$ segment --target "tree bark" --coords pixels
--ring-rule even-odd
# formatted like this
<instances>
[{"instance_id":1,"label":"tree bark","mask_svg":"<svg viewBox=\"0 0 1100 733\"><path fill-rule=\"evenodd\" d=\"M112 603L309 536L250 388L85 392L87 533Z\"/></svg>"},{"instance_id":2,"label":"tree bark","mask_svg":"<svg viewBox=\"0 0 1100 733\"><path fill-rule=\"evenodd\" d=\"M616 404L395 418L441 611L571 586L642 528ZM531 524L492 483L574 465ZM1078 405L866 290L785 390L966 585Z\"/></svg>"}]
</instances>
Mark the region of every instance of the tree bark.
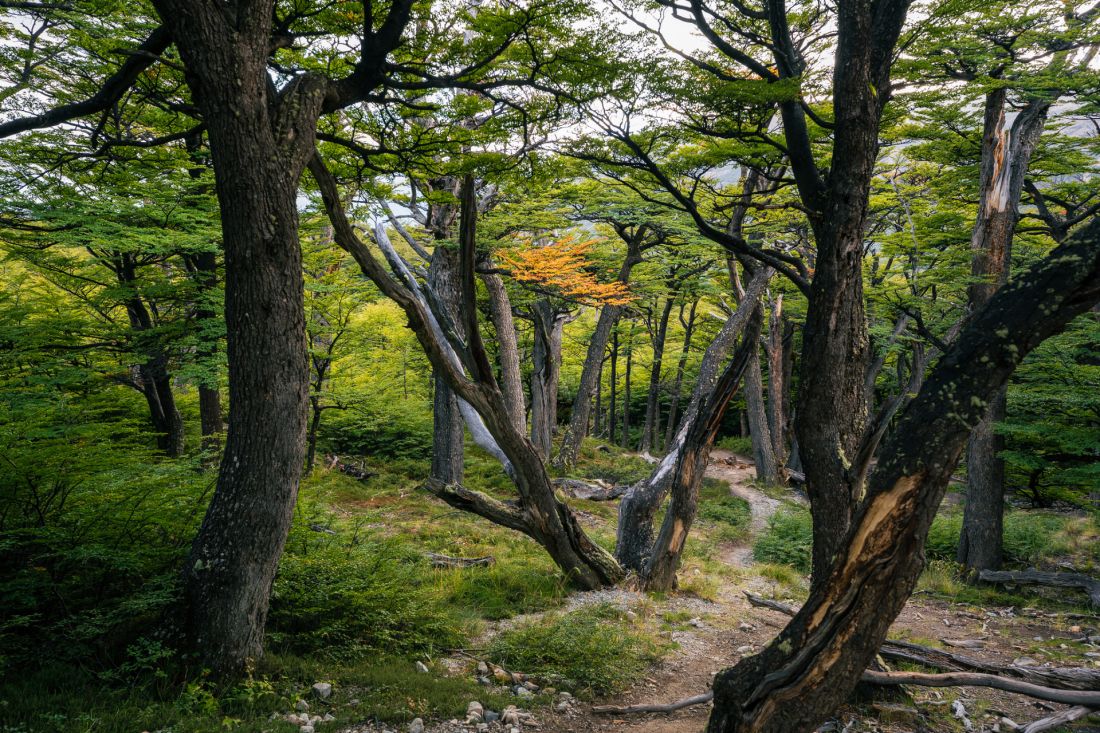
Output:
<instances>
[{"instance_id":1,"label":"tree bark","mask_svg":"<svg viewBox=\"0 0 1100 733\"><path fill-rule=\"evenodd\" d=\"M449 484L461 483L463 478L464 450L464 424L457 399L447 382L437 371L433 369L433 444L430 476L435 480ZM462 329L458 314L459 292L458 273L458 252L446 244L454 214L452 206L440 205L432 207L430 222L436 241L428 271L428 284L438 298L446 314L455 324L456 331L461 337Z\"/></svg>"},{"instance_id":2,"label":"tree bark","mask_svg":"<svg viewBox=\"0 0 1100 733\"><path fill-rule=\"evenodd\" d=\"M777 483L782 482L782 470L787 454L787 388L789 383L787 373L789 349L785 348L786 344L784 322L782 314L783 297L780 293L771 302L768 336L765 345L768 367L767 403L769 431L771 435L777 473Z\"/></svg>"},{"instance_id":3,"label":"tree bark","mask_svg":"<svg viewBox=\"0 0 1100 733\"><path fill-rule=\"evenodd\" d=\"M767 649L718 674L715 681L715 705L708 727L709 733L787 733L812 730L849 696L885 638L887 630L913 590L924 563L923 544L970 431L1021 360L1038 345L1100 299L1100 219L1001 290L969 322L930 375L923 389L905 410L868 482L867 495L842 543L840 556L825 580L815 585L806 603Z\"/></svg>"},{"instance_id":4,"label":"tree bark","mask_svg":"<svg viewBox=\"0 0 1100 733\"><path fill-rule=\"evenodd\" d=\"M540 299L531 307L531 316L534 328L534 341L532 353L531 400L531 440L544 460L551 456L553 434L557 419L557 404L561 357L562 334L566 316L559 312L545 299Z\"/></svg>"},{"instance_id":5,"label":"tree bark","mask_svg":"<svg viewBox=\"0 0 1100 733\"><path fill-rule=\"evenodd\" d=\"M632 319L630 323L630 329L628 335L624 380L624 388L622 412L621 439L620 446L625 449L630 448L631 382L633 359L633 353L635 330L635 323Z\"/></svg>"},{"instance_id":6,"label":"tree bark","mask_svg":"<svg viewBox=\"0 0 1100 733\"><path fill-rule=\"evenodd\" d=\"M511 303L501 277L494 273L485 273L480 276L489 294L490 312L497 338L498 354L502 389L516 428L521 432L526 432L526 406L521 374L519 352L516 331Z\"/></svg>"},{"instance_id":7,"label":"tree bark","mask_svg":"<svg viewBox=\"0 0 1100 733\"><path fill-rule=\"evenodd\" d=\"M657 327L653 343L653 355L650 372L649 388L641 448L641 452L648 452L656 448L658 443L660 416L660 404L659 400L661 371L668 324L673 304L673 299L670 294L665 301Z\"/></svg>"},{"instance_id":8,"label":"tree bark","mask_svg":"<svg viewBox=\"0 0 1100 733\"><path fill-rule=\"evenodd\" d=\"M300 244L298 240L298 178L314 148L314 129L324 101L324 82L310 74L297 77L272 99L267 70L272 14L269 8L249 9L231 26L222 7L174 0L157 0L157 10L171 30L208 131L215 168L225 251L225 298L230 409L227 439L215 492L183 570L181 629L198 662L217 673L237 673L262 654L263 631L276 567L288 533L303 464L308 390Z\"/></svg>"},{"instance_id":9,"label":"tree bark","mask_svg":"<svg viewBox=\"0 0 1100 733\"><path fill-rule=\"evenodd\" d=\"M986 94L982 150L979 214L972 235L972 282L969 288L969 303L971 310L979 309L1008 278L1011 260L1011 247L1018 216L1018 207L1031 157L1042 133L1050 103L1047 99L1030 101L1006 130L1007 89L1001 87ZM1004 449L1004 439L996 433L995 425L1006 417L1007 386L990 400L988 412L971 434L968 447L967 470L967 497L956 559L971 573L1000 568L1003 558L1004 461L998 456Z\"/></svg>"},{"instance_id":10,"label":"tree bark","mask_svg":"<svg viewBox=\"0 0 1100 733\"><path fill-rule=\"evenodd\" d=\"M757 480L769 485L781 484L781 476L777 458L774 449L774 444L763 392L763 380L760 367L759 348L750 356L748 367L744 375L746 407L746 412L752 445Z\"/></svg>"}]
</instances>

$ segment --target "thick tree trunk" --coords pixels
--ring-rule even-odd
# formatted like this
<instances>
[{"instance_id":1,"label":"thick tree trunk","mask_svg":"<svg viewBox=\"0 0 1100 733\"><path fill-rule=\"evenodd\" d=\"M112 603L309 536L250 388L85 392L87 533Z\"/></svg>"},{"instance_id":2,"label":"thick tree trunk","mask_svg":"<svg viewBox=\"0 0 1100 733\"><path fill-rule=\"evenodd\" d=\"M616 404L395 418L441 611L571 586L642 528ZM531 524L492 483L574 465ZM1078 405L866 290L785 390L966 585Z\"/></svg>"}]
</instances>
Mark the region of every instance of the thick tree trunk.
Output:
<instances>
[{"instance_id":1,"label":"thick tree trunk","mask_svg":"<svg viewBox=\"0 0 1100 733\"><path fill-rule=\"evenodd\" d=\"M298 76L272 100L267 69L271 12L253 13L230 28L223 7L159 0L157 10L171 30L208 131L215 168L225 251L225 296L230 412L226 445L214 495L183 570L181 629L198 662L218 673L236 673L262 654L263 631L276 567L288 533L303 464L308 391L300 244L298 238L298 178L314 147L314 126L322 107L324 82L310 75Z\"/></svg>"},{"instance_id":2,"label":"thick tree trunk","mask_svg":"<svg viewBox=\"0 0 1100 733\"><path fill-rule=\"evenodd\" d=\"M986 94L982 150L980 203L978 217L972 236L972 282L968 290L971 310L981 307L1008 278L1011 260L1011 245L1018 218L1018 207L1031 157L1041 135L1050 104L1048 100L1031 101L1006 130L1007 89L999 88ZM990 403L988 412L972 433L969 441L967 464L968 488L957 558L970 572L999 569L1002 561L1004 478L1004 464L999 455L1004 448L1004 439L996 434L995 425L1005 417L1006 393L1002 389Z\"/></svg>"},{"instance_id":3,"label":"thick tree trunk","mask_svg":"<svg viewBox=\"0 0 1100 733\"><path fill-rule=\"evenodd\" d=\"M464 450L464 423L456 397L445 379L433 370L433 443L431 469L431 478L447 484L461 483L463 476ZM459 296L458 269L458 253L444 243L444 239L449 233L449 225L453 214L450 206L433 207L433 223L437 239L428 271L428 284L438 298L446 316L454 322L456 331L461 335L462 331L458 311Z\"/></svg>"},{"instance_id":4,"label":"thick tree trunk","mask_svg":"<svg viewBox=\"0 0 1100 733\"><path fill-rule=\"evenodd\" d=\"M677 423L683 378L690 352L691 342L693 334L698 300L692 300L687 320L683 318L682 305L679 319L684 329L684 338L670 394L670 404L669 413L663 446L666 451L671 444Z\"/></svg>"},{"instance_id":5,"label":"thick tree trunk","mask_svg":"<svg viewBox=\"0 0 1100 733\"><path fill-rule=\"evenodd\" d=\"M649 387L641 448L641 452L648 452L656 448L659 444L658 437L660 433L660 404L659 400L661 371L668 324L673 304L673 297L667 297L656 330L652 347L653 351L650 373Z\"/></svg>"},{"instance_id":6,"label":"thick tree trunk","mask_svg":"<svg viewBox=\"0 0 1100 733\"><path fill-rule=\"evenodd\" d=\"M925 386L904 412L868 482L867 495L840 546L838 560L789 624L761 654L745 658L736 667L719 672L714 683L715 702L708 733L798 733L811 731L848 698L884 640L888 628L911 594L924 563L923 544L970 431L1019 363L1035 347L1100 298L1100 223L1098 219L1077 237L996 294L971 320L932 372Z\"/></svg>"},{"instance_id":7,"label":"thick tree trunk","mask_svg":"<svg viewBox=\"0 0 1100 733\"><path fill-rule=\"evenodd\" d=\"M576 462L583 440L587 436L593 395L599 391L602 366L608 345L623 310L621 305L606 304L602 307L596 326L591 336L571 414L569 423L562 437L561 444L553 462L558 469L570 469ZM640 246L641 236L626 238L628 250L617 277L617 283L628 284L633 267L642 261Z\"/></svg>"},{"instance_id":8,"label":"thick tree trunk","mask_svg":"<svg viewBox=\"0 0 1100 733\"><path fill-rule=\"evenodd\" d=\"M676 486L690 493L693 478L684 478L683 471L701 480L703 474L694 470L695 463L680 460L688 449L700 456L701 443L689 446L688 437L699 435L691 432L694 425L710 422L713 416L703 412L707 406L719 406L724 411L726 404L710 400L721 382L722 364L750 323L751 314L771 274L770 270L762 269L750 283L738 309L727 320L704 354L692 397L682 419L674 442L649 477L631 487L620 503L616 548L616 556L623 567L644 576L654 547L654 518L671 487ZM687 511L691 508L685 503L682 510Z\"/></svg>"}]
</instances>

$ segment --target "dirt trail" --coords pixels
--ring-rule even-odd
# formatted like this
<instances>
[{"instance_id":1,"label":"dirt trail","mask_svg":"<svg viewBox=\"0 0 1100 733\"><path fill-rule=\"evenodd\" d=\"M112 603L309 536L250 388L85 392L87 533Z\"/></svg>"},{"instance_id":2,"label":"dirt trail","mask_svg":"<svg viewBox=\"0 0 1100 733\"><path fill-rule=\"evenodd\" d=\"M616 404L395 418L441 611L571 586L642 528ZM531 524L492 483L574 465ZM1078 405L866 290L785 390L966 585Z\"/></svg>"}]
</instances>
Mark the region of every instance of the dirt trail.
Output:
<instances>
[{"instance_id":1,"label":"dirt trail","mask_svg":"<svg viewBox=\"0 0 1100 733\"><path fill-rule=\"evenodd\" d=\"M729 485L731 494L747 501L751 510L750 532L747 538L728 551L726 561L737 567L748 567L752 565L752 546L756 538L766 529L769 518L778 510L781 502L764 494L751 484L755 477L755 469L748 460L722 449L716 449L711 452L711 459L706 472L708 477L724 481Z\"/></svg>"}]
</instances>

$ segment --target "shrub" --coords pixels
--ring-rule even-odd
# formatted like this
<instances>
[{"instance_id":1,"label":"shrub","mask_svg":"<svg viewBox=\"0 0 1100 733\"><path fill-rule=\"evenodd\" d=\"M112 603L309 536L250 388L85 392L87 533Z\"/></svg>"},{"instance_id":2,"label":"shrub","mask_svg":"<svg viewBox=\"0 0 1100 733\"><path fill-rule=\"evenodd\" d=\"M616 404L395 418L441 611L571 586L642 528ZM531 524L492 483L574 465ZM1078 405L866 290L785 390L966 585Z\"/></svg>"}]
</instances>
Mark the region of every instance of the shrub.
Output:
<instances>
[{"instance_id":1,"label":"shrub","mask_svg":"<svg viewBox=\"0 0 1100 733\"><path fill-rule=\"evenodd\" d=\"M1071 518L1064 515L1021 511L1009 511L1004 516L1003 550L1006 564L1029 565L1069 552L1071 548L1063 531ZM926 545L926 553L931 558L946 560L955 560L963 519L962 514L957 512L938 515L933 522Z\"/></svg>"},{"instance_id":2,"label":"shrub","mask_svg":"<svg viewBox=\"0 0 1100 733\"><path fill-rule=\"evenodd\" d=\"M748 530L751 520L751 508L748 502L741 498L729 494L728 489L723 482L722 489L724 494L712 499L705 490L699 504L698 519L715 524L716 534L719 540L732 541L743 537Z\"/></svg>"},{"instance_id":3,"label":"shrub","mask_svg":"<svg viewBox=\"0 0 1100 733\"><path fill-rule=\"evenodd\" d=\"M755 561L770 563L789 565L805 573L810 572L812 561L812 522L809 512L804 509L784 508L773 515L769 520L767 529L756 542L753 553Z\"/></svg>"},{"instance_id":4,"label":"shrub","mask_svg":"<svg viewBox=\"0 0 1100 733\"><path fill-rule=\"evenodd\" d=\"M615 692L641 678L648 665L657 660L664 650L653 638L631 628L626 621L622 612L609 604L601 604L567 614L550 615L538 621L521 625L498 636L490 646L489 657L507 669L534 674L564 686L576 686L577 691L603 695Z\"/></svg>"},{"instance_id":5,"label":"shrub","mask_svg":"<svg viewBox=\"0 0 1100 733\"><path fill-rule=\"evenodd\" d=\"M430 585L430 572L422 559L407 552L394 540L372 539L353 547L326 546L312 549L306 554L284 556L275 582L268 622L268 636L276 648L297 653L322 652L335 657L352 658L368 652L384 651L393 654L421 652L457 645L462 639L462 623L454 611L448 608Z\"/></svg>"}]
</instances>

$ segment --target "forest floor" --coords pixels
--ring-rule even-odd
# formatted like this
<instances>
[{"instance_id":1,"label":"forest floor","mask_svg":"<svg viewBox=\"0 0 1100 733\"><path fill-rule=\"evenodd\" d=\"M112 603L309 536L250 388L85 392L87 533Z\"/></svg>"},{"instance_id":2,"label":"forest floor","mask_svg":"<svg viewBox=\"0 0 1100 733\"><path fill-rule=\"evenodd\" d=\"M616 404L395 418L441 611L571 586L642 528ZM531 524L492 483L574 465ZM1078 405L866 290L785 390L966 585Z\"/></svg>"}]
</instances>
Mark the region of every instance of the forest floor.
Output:
<instances>
[{"instance_id":1,"label":"forest floor","mask_svg":"<svg viewBox=\"0 0 1100 733\"><path fill-rule=\"evenodd\" d=\"M705 598L691 591L655 595L620 589L571 595L565 602L565 612L596 604L610 604L628 613L632 623L659 629L672 648L641 680L617 695L565 705L531 706L541 733L587 733L597 731L664 733L698 733L704 729L711 705L696 705L672 713L615 715L593 713L593 706L669 703L706 692L716 672L763 648L783 626L786 618L779 612L749 604L745 591L798 604L804 591L773 567L756 565L752 546L779 507L800 498L769 496L754 485L754 471L747 459L716 449L707 476L727 482L731 493L747 501L752 511L748 533L737 540L722 542L716 555L731 570ZM1051 663L1055 666L1100 666L1093 646L1079 641L1084 635L1095 634L1099 619L1086 614L1041 610L1035 607L997 607L934 597L935 589L916 593L891 628L890 637L943 648L960 639L977 648L955 649L966 655L1000 663ZM1021 724L1048 716L1062 707L984 688L908 688L906 699L846 705L830 729L835 731L928 732L1009 730L999 722L1003 716ZM489 624L474 647L482 646L499 633L539 619L542 614L529 614ZM469 656L448 660L454 674L471 674ZM1059 730L1100 731L1098 718ZM456 720L426 730L454 731ZM683 573L700 574L700 568L685 567ZM539 669L521 670L537 678Z\"/></svg>"}]
</instances>

